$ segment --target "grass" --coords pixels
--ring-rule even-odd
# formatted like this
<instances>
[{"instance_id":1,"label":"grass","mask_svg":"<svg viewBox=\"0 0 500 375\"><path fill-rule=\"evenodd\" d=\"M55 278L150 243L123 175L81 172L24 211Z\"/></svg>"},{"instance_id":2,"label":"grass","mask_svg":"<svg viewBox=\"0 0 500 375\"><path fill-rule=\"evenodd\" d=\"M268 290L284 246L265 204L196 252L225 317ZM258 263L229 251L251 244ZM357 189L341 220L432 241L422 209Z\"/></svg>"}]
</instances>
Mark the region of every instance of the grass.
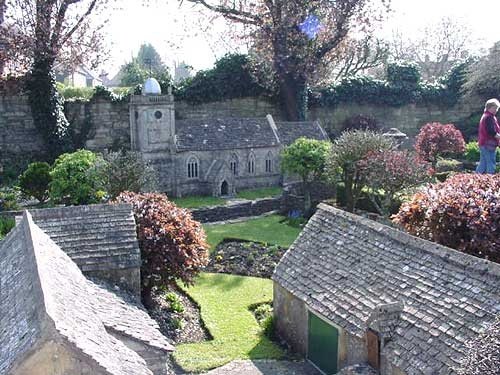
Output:
<instances>
[{"instance_id":1,"label":"grass","mask_svg":"<svg viewBox=\"0 0 500 375\"><path fill-rule=\"evenodd\" d=\"M227 238L238 239L259 242L263 242L284 247L289 247L297 237L302 229L298 223L289 221L286 217L278 215L271 215L238 223L215 225L203 225L207 236L207 240L210 247L211 251L215 249L218 244Z\"/></svg>"},{"instance_id":2,"label":"grass","mask_svg":"<svg viewBox=\"0 0 500 375\"><path fill-rule=\"evenodd\" d=\"M223 205L227 202L224 199L216 197L210 196L187 196L189 197L177 198L170 198L178 207L187 208L198 208L202 207L219 205Z\"/></svg>"},{"instance_id":3,"label":"grass","mask_svg":"<svg viewBox=\"0 0 500 375\"><path fill-rule=\"evenodd\" d=\"M270 187L266 188L254 189L248 190L244 190L240 192L237 194L237 198L252 200L263 198L269 198L279 196L282 192L282 188L280 187Z\"/></svg>"},{"instance_id":4,"label":"grass","mask_svg":"<svg viewBox=\"0 0 500 375\"><path fill-rule=\"evenodd\" d=\"M202 318L213 339L205 342L177 345L174 354L175 361L187 372L198 372L221 366L235 359L278 359L283 358L284 352L264 335L249 307L255 304L272 300L272 281L267 279L221 274L202 273L197 279L195 285L184 289L200 305Z\"/></svg>"}]
</instances>

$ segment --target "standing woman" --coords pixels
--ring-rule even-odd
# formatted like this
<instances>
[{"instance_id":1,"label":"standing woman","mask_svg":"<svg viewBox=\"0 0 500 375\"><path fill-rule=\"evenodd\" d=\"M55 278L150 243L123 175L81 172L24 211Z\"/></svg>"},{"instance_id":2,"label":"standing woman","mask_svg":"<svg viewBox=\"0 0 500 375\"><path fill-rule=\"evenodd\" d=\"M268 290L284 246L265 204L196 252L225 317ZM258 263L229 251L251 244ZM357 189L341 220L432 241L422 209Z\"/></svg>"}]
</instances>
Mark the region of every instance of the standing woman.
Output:
<instances>
[{"instance_id":1,"label":"standing woman","mask_svg":"<svg viewBox=\"0 0 500 375\"><path fill-rule=\"evenodd\" d=\"M500 102L496 99L490 99L486 102L484 111L479 124L478 137L478 141L480 152L480 161L476 169L476 173L483 173L494 174L496 166L496 149L500 141L500 124L495 116L500 106Z\"/></svg>"}]
</instances>

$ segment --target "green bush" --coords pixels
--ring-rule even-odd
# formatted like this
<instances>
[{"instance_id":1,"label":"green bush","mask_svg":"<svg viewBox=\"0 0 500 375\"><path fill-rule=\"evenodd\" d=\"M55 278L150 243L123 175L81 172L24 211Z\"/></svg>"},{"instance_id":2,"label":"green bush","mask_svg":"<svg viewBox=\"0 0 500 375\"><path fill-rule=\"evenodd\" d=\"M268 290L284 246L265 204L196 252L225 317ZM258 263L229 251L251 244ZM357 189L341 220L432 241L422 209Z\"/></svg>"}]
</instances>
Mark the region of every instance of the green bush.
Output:
<instances>
[{"instance_id":1,"label":"green bush","mask_svg":"<svg viewBox=\"0 0 500 375\"><path fill-rule=\"evenodd\" d=\"M19 185L22 191L25 195L34 197L41 203L45 202L48 198L48 193L49 183L51 182L50 169L50 165L45 162L35 162L30 164L26 170L19 178Z\"/></svg>"},{"instance_id":2,"label":"green bush","mask_svg":"<svg viewBox=\"0 0 500 375\"><path fill-rule=\"evenodd\" d=\"M388 64L386 74L387 80L390 84L394 85L398 85L407 84L416 87L420 81L421 75L419 69L417 65L413 63L400 62L398 63L394 63Z\"/></svg>"},{"instance_id":3,"label":"green bush","mask_svg":"<svg viewBox=\"0 0 500 375\"><path fill-rule=\"evenodd\" d=\"M479 146L477 141L472 141L468 143L467 142L465 149L465 159L472 162L478 162L480 159L480 151ZM500 159L500 150L498 149L497 148L496 155L496 160L499 161Z\"/></svg>"},{"instance_id":4,"label":"green bush","mask_svg":"<svg viewBox=\"0 0 500 375\"><path fill-rule=\"evenodd\" d=\"M94 87L75 87L70 85L66 85L61 83L57 83L56 85L58 93L66 100L90 100L94 93Z\"/></svg>"},{"instance_id":5,"label":"green bush","mask_svg":"<svg viewBox=\"0 0 500 375\"><path fill-rule=\"evenodd\" d=\"M104 155L104 159L100 159L96 166L96 177L102 190L107 192L112 199L116 198L121 192L128 191L134 192L149 191L153 191L156 186L156 175L154 169L146 162L142 158L140 153L127 151L125 152L111 152Z\"/></svg>"},{"instance_id":6,"label":"green bush","mask_svg":"<svg viewBox=\"0 0 500 375\"><path fill-rule=\"evenodd\" d=\"M0 189L0 211L7 211L20 209L18 204L20 197L20 192L17 188L13 187L5 187Z\"/></svg>"},{"instance_id":7,"label":"green bush","mask_svg":"<svg viewBox=\"0 0 500 375\"><path fill-rule=\"evenodd\" d=\"M0 239L3 239L10 231L15 225L15 220L12 218L10 218L0 217Z\"/></svg>"},{"instance_id":8,"label":"green bush","mask_svg":"<svg viewBox=\"0 0 500 375\"><path fill-rule=\"evenodd\" d=\"M98 189L98 182L96 176L95 168L97 163L103 159L89 150L79 150L73 153L68 153L60 155L56 160L50 173L52 180L49 185L49 196L54 203L62 203L68 205L78 205L94 203L102 201L105 195L104 191Z\"/></svg>"}]
</instances>

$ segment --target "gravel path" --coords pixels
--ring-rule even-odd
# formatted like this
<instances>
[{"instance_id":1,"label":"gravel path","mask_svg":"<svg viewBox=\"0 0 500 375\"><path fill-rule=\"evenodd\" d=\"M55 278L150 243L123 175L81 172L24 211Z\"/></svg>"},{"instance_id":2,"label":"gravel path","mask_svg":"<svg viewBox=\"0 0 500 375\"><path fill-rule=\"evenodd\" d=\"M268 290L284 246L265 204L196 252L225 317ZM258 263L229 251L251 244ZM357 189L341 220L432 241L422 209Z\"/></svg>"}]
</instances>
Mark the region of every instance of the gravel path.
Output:
<instances>
[{"instance_id":1,"label":"gravel path","mask_svg":"<svg viewBox=\"0 0 500 375\"><path fill-rule=\"evenodd\" d=\"M209 371L206 375L275 375L320 375L320 373L309 363L302 361L288 361L266 360L256 360L252 361L248 360L236 360L222 367Z\"/></svg>"}]
</instances>

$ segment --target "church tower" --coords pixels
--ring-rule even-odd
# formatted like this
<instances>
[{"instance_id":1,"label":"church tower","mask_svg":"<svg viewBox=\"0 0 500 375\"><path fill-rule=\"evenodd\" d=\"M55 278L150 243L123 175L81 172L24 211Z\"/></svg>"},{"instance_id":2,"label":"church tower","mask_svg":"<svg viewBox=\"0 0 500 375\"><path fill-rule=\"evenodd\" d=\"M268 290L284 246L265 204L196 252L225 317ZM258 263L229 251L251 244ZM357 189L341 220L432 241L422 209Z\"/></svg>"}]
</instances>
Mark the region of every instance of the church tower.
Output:
<instances>
[{"instance_id":1,"label":"church tower","mask_svg":"<svg viewBox=\"0 0 500 375\"><path fill-rule=\"evenodd\" d=\"M162 95L160 86L157 80L153 78L148 78L144 84L142 95L132 95L129 108L130 118L131 150L143 153L150 153L163 152L167 151L171 153L175 152L175 124L174 101L170 86L167 95Z\"/></svg>"}]
</instances>

